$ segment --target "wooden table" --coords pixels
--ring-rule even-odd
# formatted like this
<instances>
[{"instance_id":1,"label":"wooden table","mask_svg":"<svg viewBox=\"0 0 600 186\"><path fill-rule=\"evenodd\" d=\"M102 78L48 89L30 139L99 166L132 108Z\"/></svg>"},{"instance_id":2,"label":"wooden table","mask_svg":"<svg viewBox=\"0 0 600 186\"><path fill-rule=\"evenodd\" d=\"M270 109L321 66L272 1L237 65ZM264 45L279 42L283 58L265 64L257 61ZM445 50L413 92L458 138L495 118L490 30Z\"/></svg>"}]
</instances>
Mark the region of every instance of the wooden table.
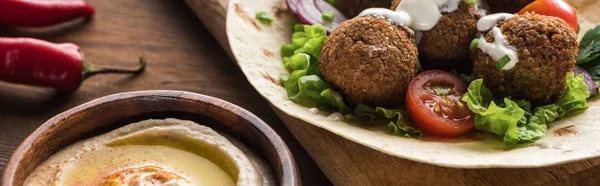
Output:
<instances>
[{"instance_id":1,"label":"wooden table","mask_svg":"<svg viewBox=\"0 0 600 186\"><path fill-rule=\"evenodd\" d=\"M78 91L71 95L61 95L50 89L14 85L0 82L0 173L15 148L37 127L51 117L68 109L96 98L120 92L156 89L181 90L195 92L220 98L241 106L254 113L271 125L287 143L294 154L305 185L327 185L331 184L314 162L277 117L264 100L249 84L236 65L221 48L194 14L183 1L159 0L150 1L144 0L86 0L97 8L98 13L91 22L59 32L33 32L0 27L0 36L25 36L39 38L53 42L73 42L82 47L87 59L98 64L122 66L135 65L137 57L143 54L146 55L149 65L145 73L135 77L124 75L99 75L86 80Z\"/></svg>"}]
</instances>

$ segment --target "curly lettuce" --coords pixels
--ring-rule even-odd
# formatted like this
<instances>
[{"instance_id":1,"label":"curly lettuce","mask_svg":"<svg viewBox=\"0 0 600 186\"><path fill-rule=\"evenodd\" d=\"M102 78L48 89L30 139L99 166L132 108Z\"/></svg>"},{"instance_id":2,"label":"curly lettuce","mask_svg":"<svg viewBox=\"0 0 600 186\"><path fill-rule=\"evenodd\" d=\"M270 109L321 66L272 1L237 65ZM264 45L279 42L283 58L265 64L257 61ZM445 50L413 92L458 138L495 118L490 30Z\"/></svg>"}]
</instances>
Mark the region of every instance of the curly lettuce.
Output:
<instances>
[{"instance_id":1,"label":"curly lettuce","mask_svg":"<svg viewBox=\"0 0 600 186\"><path fill-rule=\"evenodd\" d=\"M503 137L505 145L510 147L522 144L528 144L534 142L547 134L547 124L573 114L579 113L588 108L587 103L587 99L590 95L582 75L574 76L574 73L568 73L566 81L567 87L563 95L553 104L538 107L533 109L530 102L523 100L513 100L509 98L504 98L498 101L491 92L483 83L483 79L478 79L472 82L469 87L467 93L463 96L462 100L466 102L470 110L476 114L475 121L475 128L484 131L490 132Z\"/></svg>"},{"instance_id":2,"label":"curly lettuce","mask_svg":"<svg viewBox=\"0 0 600 186\"><path fill-rule=\"evenodd\" d=\"M346 119L356 120L360 124L364 125L368 125L372 123L372 121L379 119L384 119L389 120L388 127L395 135L403 137L419 137L423 134L420 130L409 125L404 116L407 113L403 113L401 110L395 109L388 109L380 107L376 107L374 108L363 104L359 104L354 110L354 115L346 115Z\"/></svg>"}]
</instances>

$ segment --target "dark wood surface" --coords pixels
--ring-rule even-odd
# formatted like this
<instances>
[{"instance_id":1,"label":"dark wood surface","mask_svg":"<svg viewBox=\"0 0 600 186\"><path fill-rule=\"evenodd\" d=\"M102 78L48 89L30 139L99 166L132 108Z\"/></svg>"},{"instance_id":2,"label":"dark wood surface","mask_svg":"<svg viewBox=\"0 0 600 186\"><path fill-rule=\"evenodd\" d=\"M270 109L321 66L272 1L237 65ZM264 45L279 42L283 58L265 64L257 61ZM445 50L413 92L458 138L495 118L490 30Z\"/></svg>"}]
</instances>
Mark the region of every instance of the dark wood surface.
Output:
<instances>
[{"instance_id":1,"label":"dark wood surface","mask_svg":"<svg viewBox=\"0 0 600 186\"><path fill-rule=\"evenodd\" d=\"M248 111L244 110L239 107L216 98L188 92L178 91L172 91L150 90L119 94L103 97L78 107L69 110L58 116L54 117L46 122L29 137L23 143L16 151L5 168L5 173L0 181L0 185L7 186L15 186L22 185L24 181L38 165L42 163L46 158L70 144L123 126L131 123L151 119L176 118L194 121L234 137L243 142L270 164L274 175L281 185L290 186L301 186L299 174L291 153L282 140L266 123ZM217 159L208 157L211 161L221 161ZM66 133L78 135L62 135ZM79 125L83 122L87 125Z\"/></svg>"},{"instance_id":2,"label":"dark wood surface","mask_svg":"<svg viewBox=\"0 0 600 186\"><path fill-rule=\"evenodd\" d=\"M0 27L0 37L35 37L54 42L72 42L81 46L88 60L94 63L106 65L133 66L140 55L146 55L149 65L145 72L135 77L127 75L99 75L86 80L78 91L70 95L59 94L50 89L40 88L9 84L0 82L0 171L4 168L7 160L15 149L30 133L47 120L57 114L93 99L112 94L129 91L161 89L190 91L220 98L238 105L254 113L274 128L282 137L293 153L300 170L303 183L307 185L329 185L330 183L314 162L272 111L264 100L249 84L235 64L227 55L183 1L157 0L148 1L144 0L88 0L88 2L97 8L98 13L92 21L78 26L58 31L43 32Z\"/></svg>"}]
</instances>

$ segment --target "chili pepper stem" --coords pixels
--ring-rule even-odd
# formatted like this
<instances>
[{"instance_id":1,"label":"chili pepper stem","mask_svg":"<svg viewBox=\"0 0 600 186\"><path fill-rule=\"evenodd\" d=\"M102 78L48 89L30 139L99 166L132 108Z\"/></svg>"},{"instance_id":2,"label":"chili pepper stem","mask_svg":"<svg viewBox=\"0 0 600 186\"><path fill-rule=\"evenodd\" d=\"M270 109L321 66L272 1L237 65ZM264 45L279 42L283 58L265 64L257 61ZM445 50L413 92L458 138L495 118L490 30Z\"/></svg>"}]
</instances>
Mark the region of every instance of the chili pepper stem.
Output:
<instances>
[{"instance_id":1,"label":"chili pepper stem","mask_svg":"<svg viewBox=\"0 0 600 186\"><path fill-rule=\"evenodd\" d=\"M82 79L85 79L97 74L115 73L126 74L138 74L144 71L145 68L147 64L144 56L143 56L139 58L139 65L133 68L123 68L109 67L101 66L90 63L86 61L82 61L83 65Z\"/></svg>"}]
</instances>

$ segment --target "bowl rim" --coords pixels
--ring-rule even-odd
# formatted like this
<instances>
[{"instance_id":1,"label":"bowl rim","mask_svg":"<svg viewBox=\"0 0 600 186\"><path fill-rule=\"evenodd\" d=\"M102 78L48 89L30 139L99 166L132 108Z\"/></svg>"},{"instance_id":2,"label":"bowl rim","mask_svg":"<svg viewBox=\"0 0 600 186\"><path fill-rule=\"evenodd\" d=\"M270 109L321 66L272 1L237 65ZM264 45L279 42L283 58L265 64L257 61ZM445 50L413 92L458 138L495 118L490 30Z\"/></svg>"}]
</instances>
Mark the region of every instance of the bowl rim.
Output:
<instances>
[{"instance_id":1,"label":"bowl rim","mask_svg":"<svg viewBox=\"0 0 600 186\"><path fill-rule=\"evenodd\" d=\"M203 102L213 106L218 107L239 116L245 120L262 133L276 149L276 153L280 160L278 165L271 165L271 167L280 166L282 171L281 180L278 179L280 185L293 186L297 186L301 185L300 175L294 157L286 144L280 136L267 124L261 119L249 111L239 106L221 99L201 94L185 91L163 90L148 90L144 91L138 91L118 93L101 97L82 104L67 110L49 119L33 131L28 137L24 139L11 155L4 169L0 183L4 186L8 186L12 185L16 170L22 162L24 152L26 152L39 137L43 133L50 128L73 115L94 107L101 105L105 103L136 98L148 97L177 98Z\"/></svg>"}]
</instances>

